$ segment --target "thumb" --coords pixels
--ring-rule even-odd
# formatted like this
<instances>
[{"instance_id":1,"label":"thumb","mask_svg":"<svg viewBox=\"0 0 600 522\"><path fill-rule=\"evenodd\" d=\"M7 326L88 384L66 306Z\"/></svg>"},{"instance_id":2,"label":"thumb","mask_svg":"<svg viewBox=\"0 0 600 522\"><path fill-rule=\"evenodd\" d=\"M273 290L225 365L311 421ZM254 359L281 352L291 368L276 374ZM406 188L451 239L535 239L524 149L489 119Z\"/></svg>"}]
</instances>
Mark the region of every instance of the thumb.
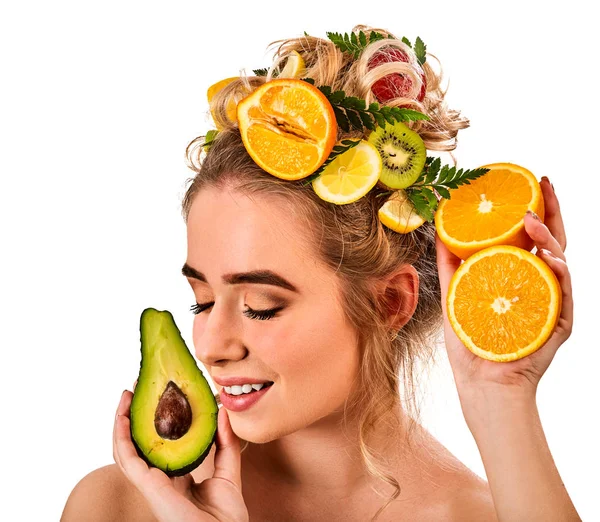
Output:
<instances>
[{"instance_id":1,"label":"thumb","mask_svg":"<svg viewBox=\"0 0 600 522\"><path fill-rule=\"evenodd\" d=\"M232 430L228 413L225 407L221 407L218 414L218 422L215 459L214 463L215 467L213 478L222 478L234 484L241 493L242 488L241 481L241 466L240 443L239 439Z\"/></svg>"}]
</instances>

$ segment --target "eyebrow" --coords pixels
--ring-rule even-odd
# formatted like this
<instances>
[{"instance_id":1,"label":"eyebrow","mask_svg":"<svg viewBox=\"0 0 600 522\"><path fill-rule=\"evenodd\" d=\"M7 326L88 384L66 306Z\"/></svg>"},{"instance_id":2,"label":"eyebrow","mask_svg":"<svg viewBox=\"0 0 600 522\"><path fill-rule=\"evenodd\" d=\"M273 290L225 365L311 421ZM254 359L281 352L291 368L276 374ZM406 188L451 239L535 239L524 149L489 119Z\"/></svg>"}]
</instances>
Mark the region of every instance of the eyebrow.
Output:
<instances>
[{"instance_id":1,"label":"eyebrow","mask_svg":"<svg viewBox=\"0 0 600 522\"><path fill-rule=\"evenodd\" d=\"M222 276L223 282L233 285L246 283L272 285L281 287L297 293L301 293L294 285L278 274L270 270L256 270L250 272L227 274ZM182 268L182 274L186 277L196 279L207 283L205 275L192 267L185 263Z\"/></svg>"}]
</instances>

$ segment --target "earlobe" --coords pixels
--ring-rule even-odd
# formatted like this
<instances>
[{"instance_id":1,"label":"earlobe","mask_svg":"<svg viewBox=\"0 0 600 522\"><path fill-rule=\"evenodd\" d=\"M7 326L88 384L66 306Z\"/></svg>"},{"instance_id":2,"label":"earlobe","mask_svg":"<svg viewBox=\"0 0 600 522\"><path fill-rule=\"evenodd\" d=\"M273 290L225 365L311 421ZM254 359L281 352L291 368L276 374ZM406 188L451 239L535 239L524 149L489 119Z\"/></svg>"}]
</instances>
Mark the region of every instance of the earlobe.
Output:
<instances>
[{"instance_id":1,"label":"earlobe","mask_svg":"<svg viewBox=\"0 0 600 522\"><path fill-rule=\"evenodd\" d=\"M396 271L387 281L387 286L385 287L383 299L385 300L390 329L396 331L401 329L410 319L414 313L418 302L419 284L419 275L415 268L410 264L406 264Z\"/></svg>"}]
</instances>

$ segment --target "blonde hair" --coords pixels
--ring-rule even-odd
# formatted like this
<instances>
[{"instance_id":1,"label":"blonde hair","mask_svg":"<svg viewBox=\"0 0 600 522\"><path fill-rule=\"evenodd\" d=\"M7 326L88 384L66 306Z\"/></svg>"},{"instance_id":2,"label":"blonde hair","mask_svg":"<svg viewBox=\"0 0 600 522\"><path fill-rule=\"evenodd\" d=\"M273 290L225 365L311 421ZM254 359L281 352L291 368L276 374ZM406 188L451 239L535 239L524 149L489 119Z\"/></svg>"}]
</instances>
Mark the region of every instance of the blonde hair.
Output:
<instances>
[{"instance_id":1,"label":"blonde hair","mask_svg":"<svg viewBox=\"0 0 600 522\"><path fill-rule=\"evenodd\" d=\"M384 226L378 218L378 211L385 198L379 197L385 189L377 185L363 197L351 204L337 205L322 200L309 185L272 176L257 166L245 149L236 122L227 118L227 106L231 99L238 101L270 79L291 50L300 53L306 65L305 77L314 78L316 86L325 85L371 102L375 100L371 88L374 82L394 71L411 77L413 85L409 97L392 99L385 105L410 107L427 114L431 119L407 123L420 134L428 150L449 151L455 149L458 130L469 125L469 121L445 106L440 73L436 73L426 60L422 67L428 84L425 98L420 102L416 99L422 85L414 51L398 38L381 40L368 44L358 59L344 53L330 40L309 36L275 41L269 46L280 43L267 76L242 76L215 94L209 107L220 130L207 153L203 147L207 137L200 136L191 141L186 150L188 166L196 173L182 201L182 213L186 223L195 195L205 187L228 188L244 194L263 194L280 203L302 222L299 233L313 249L316 256L338 276L341 308L357 332L361 364L355 391L345 404L344 420L350 415L358 420L360 449L367 472L392 486L395 491L374 516L373 521L400 493L400 487L383 455L377 455L370 444L370 437L380 423L400 421L393 414L402 403L409 416L405 443L410 446L410 436L421 414L415 398L417 364L433 361L435 342L442 326L441 298L436 262L435 227L427 222L409 234L397 233ZM375 291L377 284L405 264L412 264L419 275L419 295L415 312L394 338L390 339L388 316L393 296ZM387 46L401 47L410 58L409 62L392 62L367 70L368 59ZM386 36L392 35L387 31L360 25L353 28L353 32L374 30ZM347 133L338 129L338 139L356 136L356 131Z\"/></svg>"}]
</instances>

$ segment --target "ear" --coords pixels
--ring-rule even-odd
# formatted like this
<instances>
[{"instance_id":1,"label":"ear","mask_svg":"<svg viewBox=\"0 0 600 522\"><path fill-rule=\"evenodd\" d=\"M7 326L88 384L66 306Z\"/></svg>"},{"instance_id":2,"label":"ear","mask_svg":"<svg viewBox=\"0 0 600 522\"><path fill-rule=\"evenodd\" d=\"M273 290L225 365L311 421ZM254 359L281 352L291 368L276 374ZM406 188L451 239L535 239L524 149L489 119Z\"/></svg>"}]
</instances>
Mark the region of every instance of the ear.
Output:
<instances>
[{"instance_id":1,"label":"ear","mask_svg":"<svg viewBox=\"0 0 600 522\"><path fill-rule=\"evenodd\" d=\"M415 268L410 264L405 264L400 267L380 285L384 288L383 297L387 311L390 330L399 330L407 323L414 313L417 305L419 292L419 275Z\"/></svg>"}]
</instances>

